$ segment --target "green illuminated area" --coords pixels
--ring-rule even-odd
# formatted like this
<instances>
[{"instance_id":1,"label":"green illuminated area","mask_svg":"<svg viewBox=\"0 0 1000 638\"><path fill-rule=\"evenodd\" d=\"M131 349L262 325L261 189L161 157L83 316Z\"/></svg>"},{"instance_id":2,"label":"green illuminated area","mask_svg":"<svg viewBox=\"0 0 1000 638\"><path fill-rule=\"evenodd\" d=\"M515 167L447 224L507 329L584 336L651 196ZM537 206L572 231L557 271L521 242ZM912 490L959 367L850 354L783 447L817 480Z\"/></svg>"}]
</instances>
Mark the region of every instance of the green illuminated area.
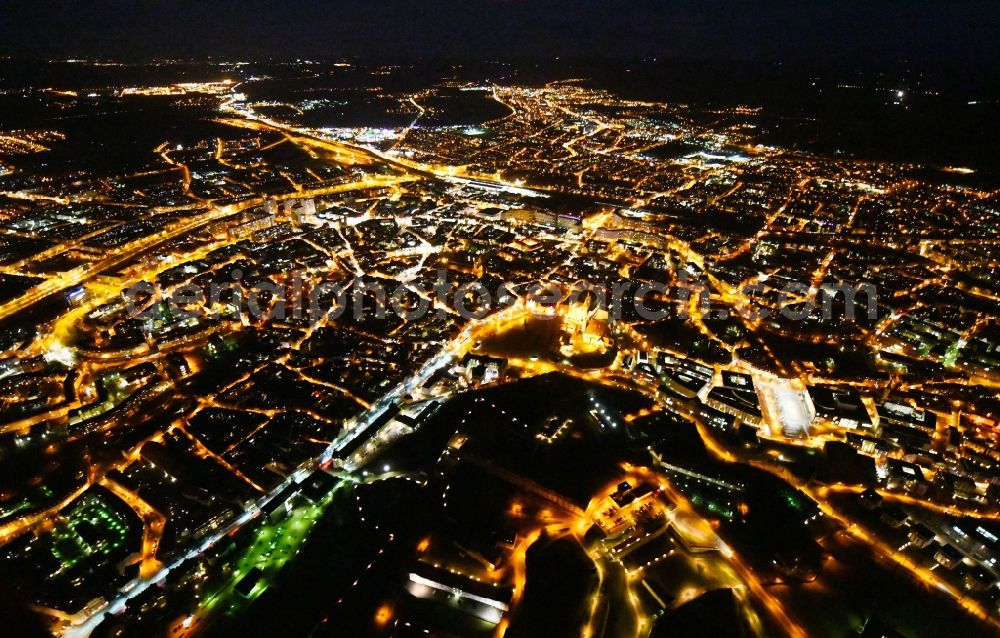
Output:
<instances>
[{"instance_id":1,"label":"green illuminated area","mask_svg":"<svg viewBox=\"0 0 1000 638\"><path fill-rule=\"evenodd\" d=\"M735 520L739 514L738 508L732 501L733 495L729 494L715 486L690 480L686 480L682 477L674 477L675 483L687 496L694 505L703 509L705 513L711 516L720 517L730 521Z\"/></svg>"},{"instance_id":2,"label":"green illuminated area","mask_svg":"<svg viewBox=\"0 0 1000 638\"><path fill-rule=\"evenodd\" d=\"M27 496L13 502L0 507L0 520L5 520L19 514L29 512L52 502L55 495L52 489L46 485L42 485L32 490Z\"/></svg>"},{"instance_id":3,"label":"green illuminated area","mask_svg":"<svg viewBox=\"0 0 1000 638\"><path fill-rule=\"evenodd\" d=\"M691 502L698 506L703 507L712 514L723 517L728 520L733 520L736 514L733 508L725 504L712 499L708 496L695 493L690 498Z\"/></svg>"},{"instance_id":4,"label":"green illuminated area","mask_svg":"<svg viewBox=\"0 0 1000 638\"><path fill-rule=\"evenodd\" d=\"M139 571L136 563L126 560L141 548L141 522L127 506L112 494L99 487L93 487L64 510L49 530L38 535L23 534L3 547L0 553L0 579L10 583L12 578L19 578L24 592L46 606L75 611L105 591L109 583L121 585Z\"/></svg>"},{"instance_id":5,"label":"green illuminated area","mask_svg":"<svg viewBox=\"0 0 1000 638\"><path fill-rule=\"evenodd\" d=\"M120 374L110 374L102 377L102 385L107 393L108 399L111 403L116 405L128 397L130 394L128 383L122 377Z\"/></svg>"},{"instance_id":6,"label":"green illuminated area","mask_svg":"<svg viewBox=\"0 0 1000 638\"><path fill-rule=\"evenodd\" d=\"M281 505L274 516L282 516L276 520L265 520L254 536L250 545L235 562L234 570L228 579L212 594L207 597L193 615L199 618L220 610L228 614L237 612L263 593L271 584L284 565L296 555L315 525L332 501L335 494L345 483L341 483L317 503L312 503L301 497L295 497L289 501L291 509L286 513ZM243 583L245 578L256 582Z\"/></svg>"},{"instance_id":7,"label":"green illuminated area","mask_svg":"<svg viewBox=\"0 0 1000 638\"><path fill-rule=\"evenodd\" d=\"M52 532L52 553L62 565L59 573L71 570L81 562L96 555L110 556L126 545L129 532L128 526L122 518L112 511L98 498L88 495L69 515L67 522L54 528Z\"/></svg>"}]
</instances>

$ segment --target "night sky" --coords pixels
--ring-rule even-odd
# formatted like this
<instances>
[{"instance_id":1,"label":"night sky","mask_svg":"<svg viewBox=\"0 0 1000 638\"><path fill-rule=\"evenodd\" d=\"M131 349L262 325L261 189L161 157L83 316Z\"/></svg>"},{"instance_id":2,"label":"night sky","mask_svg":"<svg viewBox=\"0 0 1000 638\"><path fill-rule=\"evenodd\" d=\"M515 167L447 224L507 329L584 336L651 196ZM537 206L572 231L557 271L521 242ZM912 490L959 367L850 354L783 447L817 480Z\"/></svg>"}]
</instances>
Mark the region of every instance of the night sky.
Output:
<instances>
[{"instance_id":1,"label":"night sky","mask_svg":"<svg viewBox=\"0 0 1000 638\"><path fill-rule=\"evenodd\" d=\"M969 66L1000 64L1000 3L995 0L364 0L5 0L0 7L0 51L6 54L131 57L194 56L296 57L307 56L516 58L521 57L648 57L777 61L815 60L821 62L847 59L867 63L911 61Z\"/></svg>"}]
</instances>

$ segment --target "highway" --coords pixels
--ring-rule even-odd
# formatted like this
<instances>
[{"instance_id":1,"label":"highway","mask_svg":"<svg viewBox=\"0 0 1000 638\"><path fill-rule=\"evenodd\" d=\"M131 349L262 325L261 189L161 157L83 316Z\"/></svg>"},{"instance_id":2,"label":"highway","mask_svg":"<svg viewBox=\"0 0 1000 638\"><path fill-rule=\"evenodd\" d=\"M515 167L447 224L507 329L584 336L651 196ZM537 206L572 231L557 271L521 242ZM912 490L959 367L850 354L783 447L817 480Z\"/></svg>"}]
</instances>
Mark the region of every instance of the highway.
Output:
<instances>
[{"instance_id":1,"label":"highway","mask_svg":"<svg viewBox=\"0 0 1000 638\"><path fill-rule=\"evenodd\" d=\"M152 235L128 243L110 252L107 257L95 263L85 264L38 284L20 296L0 305L0 322L57 293L71 289L88 281L100 274L116 267L155 247L213 222L219 221L264 204L266 198L258 197L235 204L212 208L195 216L178 220ZM324 196L358 190L390 186L413 181L418 178L410 175L398 176L372 176L364 180L307 190L274 197L278 201Z\"/></svg>"}]
</instances>

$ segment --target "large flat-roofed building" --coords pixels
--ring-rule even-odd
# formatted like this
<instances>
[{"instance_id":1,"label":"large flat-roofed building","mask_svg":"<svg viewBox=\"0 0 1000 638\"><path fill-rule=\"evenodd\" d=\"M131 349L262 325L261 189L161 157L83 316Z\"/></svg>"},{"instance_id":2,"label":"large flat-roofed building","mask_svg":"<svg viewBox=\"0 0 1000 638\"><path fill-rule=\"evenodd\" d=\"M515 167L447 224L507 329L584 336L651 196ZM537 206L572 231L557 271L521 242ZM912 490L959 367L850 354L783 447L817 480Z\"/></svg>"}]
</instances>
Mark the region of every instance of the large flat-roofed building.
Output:
<instances>
[{"instance_id":1,"label":"large flat-roofed building","mask_svg":"<svg viewBox=\"0 0 1000 638\"><path fill-rule=\"evenodd\" d=\"M809 437L809 427L817 415L809 394L806 390L794 387L790 381L782 379L760 381L759 385L762 395L763 403L769 408L772 425L778 427L784 436L796 438Z\"/></svg>"},{"instance_id":2,"label":"large flat-roofed building","mask_svg":"<svg viewBox=\"0 0 1000 638\"><path fill-rule=\"evenodd\" d=\"M512 590L508 587L478 581L455 572L420 561L409 575L405 588L411 596L425 600L433 600L453 606L464 612L477 617L493 625L498 624L508 610L512 597Z\"/></svg>"}]
</instances>

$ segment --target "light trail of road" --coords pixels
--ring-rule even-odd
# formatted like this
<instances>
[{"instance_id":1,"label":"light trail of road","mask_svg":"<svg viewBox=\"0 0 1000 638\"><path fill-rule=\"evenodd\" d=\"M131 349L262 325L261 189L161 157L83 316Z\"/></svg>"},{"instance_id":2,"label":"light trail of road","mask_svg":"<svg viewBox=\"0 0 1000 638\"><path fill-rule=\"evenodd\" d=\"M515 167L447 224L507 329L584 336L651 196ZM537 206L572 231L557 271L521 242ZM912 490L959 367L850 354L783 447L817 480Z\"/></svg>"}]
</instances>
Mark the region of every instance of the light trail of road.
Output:
<instances>
[{"instance_id":1,"label":"light trail of road","mask_svg":"<svg viewBox=\"0 0 1000 638\"><path fill-rule=\"evenodd\" d=\"M1000 629L1000 620L978 602L968 597L961 591L929 569L918 564L913 560L877 537L865 528L842 515L823 501L815 498L814 493L807 492L812 496L824 513L841 524L848 535L868 546L877 557L905 570L919 582L935 588L956 601L961 608L996 629Z\"/></svg>"},{"instance_id":2,"label":"light trail of road","mask_svg":"<svg viewBox=\"0 0 1000 638\"><path fill-rule=\"evenodd\" d=\"M0 525L0 545L43 522L56 514L82 495L91 487L91 483L88 481L54 505L39 512Z\"/></svg>"},{"instance_id":3,"label":"light trail of road","mask_svg":"<svg viewBox=\"0 0 1000 638\"><path fill-rule=\"evenodd\" d=\"M58 292L70 289L94 278L103 272L125 263L139 254L206 225L235 215L246 210L263 205L265 198L260 197L234 204L213 208L189 218L179 220L150 236L126 244L102 260L92 264L85 264L58 276L40 283L22 295L0 306L0 322ZM313 189L275 197L276 200L308 198L400 184L418 179L411 175L397 176L371 176L364 180Z\"/></svg>"},{"instance_id":4,"label":"light trail of road","mask_svg":"<svg viewBox=\"0 0 1000 638\"><path fill-rule=\"evenodd\" d=\"M399 147L405 140L408 135L417 125L420 119L425 115L426 111L412 96L408 101L418 110L418 113L406 129L402 133L390 150L393 150Z\"/></svg>"},{"instance_id":5,"label":"light trail of road","mask_svg":"<svg viewBox=\"0 0 1000 638\"><path fill-rule=\"evenodd\" d=\"M729 463L742 462L777 476L810 497L828 517L839 522L847 534L871 548L877 556L905 570L919 582L932 586L953 598L966 611L1000 629L1000 622L977 602L971 599L932 572L916 564L906 556L900 554L867 530L862 528L842 515L823 499L824 489L832 491L853 491L853 488L825 488L815 489L782 468L765 461L739 459L715 439L697 416L681 406L669 404L664 406L691 420L695 425L708 450L720 461ZM886 492L886 498L916 506L923 506L946 513L992 519L1000 518L1000 513L987 513L962 510L929 504L914 498ZM737 560L733 563L741 577L746 579L755 578L749 568ZM654 389L635 384L633 388L652 396L656 400L662 403L662 398ZM587 375L590 380L616 386L607 375ZM772 612L780 615L780 605L775 598L771 604L767 602L768 598L761 598ZM760 590L766 597L771 595L760 585ZM790 630L790 635L806 635ZM799 627L794 622L789 626Z\"/></svg>"},{"instance_id":6,"label":"light trail of road","mask_svg":"<svg viewBox=\"0 0 1000 638\"><path fill-rule=\"evenodd\" d=\"M139 574L141 578L147 578L153 576L163 565L156 557L160 541L167 521L165 516L134 492L116 482L104 479L101 484L129 505L142 520L144 525L144 533L141 554L140 570Z\"/></svg>"},{"instance_id":7,"label":"light trail of road","mask_svg":"<svg viewBox=\"0 0 1000 638\"><path fill-rule=\"evenodd\" d=\"M163 581L169 574L209 549L224 538L258 516L264 508L288 486L303 479L319 465L332 459L334 454L348 445L364 432L367 426L382 413L393 401L404 397L426 381L438 371L453 360L456 352L469 337L466 329L454 343L447 346L432 359L423 365L417 372L374 403L371 409L354 419L352 426L344 432L318 457L304 464L293 474L269 492L261 496L238 518L207 537L185 553L149 577L135 579L123 587L119 596L106 602L93 610L73 616L72 622L60 629L60 635L64 638L88 638L95 628L101 624L109 613L114 614L121 613L131 601L155 585Z\"/></svg>"},{"instance_id":8,"label":"light trail of road","mask_svg":"<svg viewBox=\"0 0 1000 638\"><path fill-rule=\"evenodd\" d=\"M295 555L286 554L278 558L262 555L261 547L254 544L249 547L243 557L237 563L236 569L224 586L213 594L203 599L193 613L177 621L175 625L168 630L171 638L189 638L196 635L210 625L214 617L213 613L227 598L232 596L240 578L251 565L259 566L263 562L277 572ZM352 482L349 478L343 478L333 488L329 496L318 504L307 507L314 514L303 520L301 510L293 510L292 514L275 525L264 525L258 532L258 540L261 533L273 532L277 529L287 551L299 548L307 539L319 515L331 502L334 494ZM306 529L296 529L296 520L305 521ZM274 574L268 574L267 578L273 578Z\"/></svg>"},{"instance_id":9,"label":"light trail of road","mask_svg":"<svg viewBox=\"0 0 1000 638\"><path fill-rule=\"evenodd\" d=\"M112 264L62 276L46 282L31 290L26 296L0 307L0 320L49 295L87 280L99 273L132 257L136 254L216 219L237 213L238 209L221 215L222 208L213 210L177 223L177 227L169 226L172 235L155 241L148 245L137 242L127 245L120 255L114 255L97 264ZM406 381L402 383L373 404L370 409L354 419L341 435L329 447L317 461L328 460L360 436L375 419L379 417L392 402L406 396L454 358L456 352L447 348ZM289 140L319 147L323 146L332 151L352 154L357 157L363 157L368 161L375 159L403 170L408 176L392 178L398 182L416 179L413 173L438 177L454 176L461 168L427 166L397 159L371 150L317 138L313 133L265 123L267 127L296 135L294 139L289 136ZM180 562L166 567L154 576L144 579L133 587L143 586L143 590L151 583L160 582L169 570L179 567L191 555L185 555ZM131 594L131 588L128 596L109 603L107 609L120 609L139 592ZM271 492L262 496L260 502L266 504L277 492ZM576 151L571 148L579 139L568 143L567 149L575 155ZM236 529L247 521L241 517L232 529ZM293 193L290 197L307 197L307 193ZM498 184L505 183L487 177L482 178ZM222 216L212 219L214 213ZM255 123L259 122L260 118L255 118ZM592 131L592 135L600 131Z\"/></svg>"},{"instance_id":10,"label":"light trail of road","mask_svg":"<svg viewBox=\"0 0 1000 638\"><path fill-rule=\"evenodd\" d=\"M781 467L777 467L772 463L755 460L742 461L756 468L770 473L783 480L809 497L827 517L838 522L846 533L871 549L877 557L907 572L918 582L932 586L951 597L970 614L990 624L996 628L1000 628L1000 621L976 601L966 597L963 593L929 570L918 565L913 561L893 548L869 531L844 516L823 498L824 490L830 488L814 488ZM702 428L698 428L702 439L708 441L714 438ZM906 497L893 494L892 499L906 502ZM927 505L916 499L912 499L911 505ZM726 452L728 458L719 460L733 461L732 455ZM705 446L711 450L713 446Z\"/></svg>"},{"instance_id":11,"label":"light trail of road","mask_svg":"<svg viewBox=\"0 0 1000 638\"><path fill-rule=\"evenodd\" d=\"M747 585L756 598L762 603L775 620L788 635L793 638L807 638L808 634L787 612L781 602L770 593L757 578L750 568L713 530L712 534L721 549L722 555L726 557L737 574ZM684 494L679 491L670 481L663 479L662 485L669 496L687 515L692 516L704 521Z\"/></svg>"}]
</instances>

